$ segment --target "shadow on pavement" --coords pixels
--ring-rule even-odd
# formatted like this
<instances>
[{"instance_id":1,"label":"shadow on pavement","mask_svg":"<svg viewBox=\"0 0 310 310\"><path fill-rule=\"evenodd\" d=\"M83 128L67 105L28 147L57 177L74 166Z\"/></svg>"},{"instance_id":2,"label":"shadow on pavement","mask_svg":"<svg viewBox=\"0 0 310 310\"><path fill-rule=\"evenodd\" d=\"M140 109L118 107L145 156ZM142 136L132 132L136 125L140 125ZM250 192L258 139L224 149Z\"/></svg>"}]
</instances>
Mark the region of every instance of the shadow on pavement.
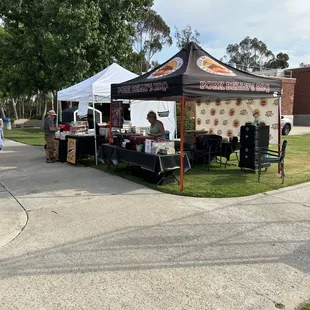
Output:
<instances>
[{"instance_id":1,"label":"shadow on pavement","mask_svg":"<svg viewBox=\"0 0 310 310\"><path fill-rule=\"evenodd\" d=\"M280 221L226 222L208 222L208 217L200 212L193 215L175 219L159 225L139 226L131 226L53 247L31 252L27 254L0 260L1 269L0 274L5 278L19 276L33 276L53 274L87 273L92 272L113 272L137 270L147 270L171 268L194 268L214 266L247 265L256 264L286 264L305 273L310 273L310 239L306 237L297 239L293 234L287 233L282 235L281 231L294 231L298 226L300 234L309 235L310 221L296 221L286 220ZM278 233L274 238L269 233L273 231Z\"/></svg>"}]
</instances>

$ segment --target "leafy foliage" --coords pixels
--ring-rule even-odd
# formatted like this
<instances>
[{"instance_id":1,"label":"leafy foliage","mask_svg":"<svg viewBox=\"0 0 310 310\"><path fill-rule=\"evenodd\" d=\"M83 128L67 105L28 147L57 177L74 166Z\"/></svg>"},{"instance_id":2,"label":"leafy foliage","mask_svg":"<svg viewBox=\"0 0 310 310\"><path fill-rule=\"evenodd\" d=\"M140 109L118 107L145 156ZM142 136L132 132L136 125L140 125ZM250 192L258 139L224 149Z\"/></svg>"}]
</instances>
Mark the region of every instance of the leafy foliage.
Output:
<instances>
[{"instance_id":1,"label":"leafy foliage","mask_svg":"<svg viewBox=\"0 0 310 310\"><path fill-rule=\"evenodd\" d=\"M172 39L170 35L170 28L165 22L160 15L151 9L147 9L138 14L138 19L134 25L135 29L135 35L133 44L135 50L140 57L139 63L140 73L148 71L151 64L151 61L154 55L162 50L165 45L172 45Z\"/></svg>"},{"instance_id":2,"label":"leafy foliage","mask_svg":"<svg viewBox=\"0 0 310 310\"><path fill-rule=\"evenodd\" d=\"M176 44L179 49L181 49L187 44L191 42L195 42L196 44L200 44L199 38L200 34L197 30L192 30L192 26L188 25L183 29L179 30L179 29L175 27L175 32Z\"/></svg>"},{"instance_id":3,"label":"leafy foliage","mask_svg":"<svg viewBox=\"0 0 310 310\"><path fill-rule=\"evenodd\" d=\"M184 129L185 131L190 130L194 130L195 128L195 119L194 119L191 117L189 115L192 110L192 106L191 105L187 105L185 104L184 123ZM179 102L176 106L177 118L177 124L178 132L178 136L180 136L180 131L181 125L180 127L181 109L181 105Z\"/></svg>"},{"instance_id":4,"label":"leafy foliage","mask_svg":"<svg viewBox=\"0 0 310 310\"><path fill-rule=\"evenodd\" d=\"M288 64L289 58L288 54L284 53L280 52L282 53L277 54L276 58L268 63L267 66L269 68L280 69L284 69L289 67L289 62Z\"/></svg>"},{"instance_id":5,"label":"leafy foliage","mask_svg":"<svg viewBox=\"0 0 310 310\"><path fill-rule=\"evenodd\" d=\"M227 62L231 65L235 65L239 69L246 71L256 71L260 70L264 68L284 68L288 67L289 56L284 53L279 53L276 58L270 49L269 50L266 44L260 40L256 38L253 39L249 37L247 37L237 44L228 44L226 51L229 58Z\"/></svg>"},{"instance_id":6,"label":"leafy foliage","mask_svg":"<svg viewBox=\"0 0 310 310\"><path fill-rule=\"evenodd\" d=\"M55 98L56 91L80 81L98 72L113 62L117 62L130 69L132 57L132 39L135 32L133 25L139 15L153 4L153 0L125 0L121 1L109 0L102 1L98 0L25 0L21 1L9 0L2 0L0 4L0 18L3 22L3 28L0 28L0 89L6 97L15 98L12 102L17 102L20 97L23 102L25 96L29 97L38 93L42 95L45 102L48 93L53 93ZM16 105L13 104L15 116L17 114Z\"/></svg>"},{"instance_id":7,"label":"leafy foliage","mask_svg":"<svg viewBox=\"0 0 310 310\"><path fill-rule=\"evenodd\" d=\"M1 1L0 7L1 17L4 21L5 29L9 36L5 41L5 45L2 51L6 57L4 63L8 78L4 84L16 88L8 91L20 92L26 89L34 91L39 90L45 93L57 90L90 76L115 61L126 64L127 58L131 53L131 38L135 32L131 25L140 11L152 5L152 0L119 1L109 0L102 1L96 0L91 1L85 0L43 0L39 1L31 0L20 1L10 0ZM18 83L20 87L14 87Z\"/></svg>"}]
</instances>

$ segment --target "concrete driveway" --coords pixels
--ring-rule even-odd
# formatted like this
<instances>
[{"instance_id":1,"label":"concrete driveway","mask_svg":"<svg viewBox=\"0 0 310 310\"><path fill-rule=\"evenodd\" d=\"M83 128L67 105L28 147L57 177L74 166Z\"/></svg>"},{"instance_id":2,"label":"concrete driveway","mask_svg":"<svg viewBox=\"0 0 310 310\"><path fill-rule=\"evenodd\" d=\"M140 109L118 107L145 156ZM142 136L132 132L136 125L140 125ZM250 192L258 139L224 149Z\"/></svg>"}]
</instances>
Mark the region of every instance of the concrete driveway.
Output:
<instances>
[{"instance_id":1,"label":"concrete driveway","mask_svg":"<svg viewBox=\"0 0 310 310\"><path fill-rule=\"evenodd\" d=\"M310 127L294 126L293 127L289 135L310 135Z\"/></svg>"},{"instance_id":2,"label":"concrete driveway","mask_svg":"<svg viewBox=\"0 0 310 310\"><path fill-rule=\"evenodd\" d=\"M263 195L233 199L196 199L162 194L114 176L89 168L58 163L45 165L43 150L7 141L6 152L0 154L0 179L3 187L14 200L25 208L29 217L27 225L18 237L0 248L0 309L42 310L79 309L142 309L168 309L265 310L281 308L292 309L310 297L310 183ZM7 203L7 196L0 196L0 211Z\"/></svg>"}]
</instances>

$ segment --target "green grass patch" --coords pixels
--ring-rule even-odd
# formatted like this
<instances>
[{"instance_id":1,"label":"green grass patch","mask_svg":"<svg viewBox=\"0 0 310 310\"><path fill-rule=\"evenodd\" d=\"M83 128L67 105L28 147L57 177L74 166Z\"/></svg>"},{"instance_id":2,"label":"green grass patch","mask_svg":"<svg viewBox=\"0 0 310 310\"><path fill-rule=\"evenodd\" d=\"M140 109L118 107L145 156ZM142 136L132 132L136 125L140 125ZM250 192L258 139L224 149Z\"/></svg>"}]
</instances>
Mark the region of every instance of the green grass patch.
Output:
<instances>
[{"instance_id":1,"label":"green grass patch","mask_svg":"<svg viewBox=\"0 0 310 310\"><path fill-rule=\"evenodd\" d=\"M38 146L43 146L45 145L44 134L42 130L40 129L18 129L12 128L12 130L5 130L4 133L4 137L11 140L29 145Z\"/></svg>"},{"instance_id":2,"label":"green grass patch","mask_svg":"<svg viewBox=\"0 0 310 310\"><path fill-rule=\"evenodd\" d=\"M310 165L307 164L310 153L310 135L307 136L292 136L286 137L288 143L285 166L286 174L285 182L282 186L281 180L277 173L277 165L272 165L267 172L263 172L260 183L258 183L257 174L252 171L241 171L239 167L233 166L221 167L217 164L212 164L209 172L207 167L202 165L195 165L190 171L185 174L184 187L184 191L180 193L178 183L161 186L156 186L148 183L126 171L118 172L113 166L109 169L100 163L97 168L92 161L88 162L91 166L106 172L115 174L121 177L163 192L172 194L199 197L225 198L234 197L247 196L265 192L303 183L310 181ZM119 168L126 167L122 163Z\"/></svg>"},{"instance_id":3,"label":"green grass patch","mask_svg":"<svg viewBox=\"0 0 310 310\"><path fill-rule=\"evenodd\" d=\"M307 305L303 306L302 310L310 310L310 304L305 304Z\"/></svg>"},{"instance_id":4,"label":"green grass patch","mask_svg":"<svg viewBox=\"0 0 310 310\"><path fill-rule=\"evenodd\" d=\"M224 167L220 168L218 164L212 164L209 172L206 166L200 165L195 165L185 176L184 191L180 194L178 183L162 186L158 186L147 183L142 179L132 175L132 173L127 171L119 172L113 167L109 169L100 163L96 168L93 159L83 163L105 172L115 174L121 177L163 192L173 194L200 197L235 197L246 196L265 192L310 181L310 166L308 162L310 151L310 135L304 135L302 136L289 136L284 138L288 140L287 154L285 166L286 168L286 179L284 185L281 184L281 180L277 174L277 165L272 165L268 171L263 173L260 184L257 180L257 174L251 171L242 171L237 167L229 166L225 169ZM44 145L44 137L42 131L35 129L15 129L11 131L5 131L5 137L22 143L41 146ZM125 167L121 163L120 168Z\"/></svg>"}]
</instances>

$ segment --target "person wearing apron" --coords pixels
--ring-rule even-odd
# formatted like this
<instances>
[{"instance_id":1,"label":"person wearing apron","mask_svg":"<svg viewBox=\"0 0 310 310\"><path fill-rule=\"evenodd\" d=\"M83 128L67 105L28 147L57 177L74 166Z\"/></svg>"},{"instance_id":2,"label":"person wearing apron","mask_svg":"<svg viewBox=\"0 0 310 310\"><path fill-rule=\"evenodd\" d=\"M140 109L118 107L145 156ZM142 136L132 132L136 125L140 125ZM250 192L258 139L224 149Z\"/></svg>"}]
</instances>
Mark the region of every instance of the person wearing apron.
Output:
<instances>
[{"instance_id":1,"label":"person wearing apron","mask_svg":"<svg viewBox=\"0 0 310 310\"><path fill-rule=\"evenodd\" d=\"M155 112L152 111L147 114L147 119L150 123L150 130L149 128L150 133L149 135L158 139L166 139L165 133L165 129L163 124L161 121L157 120L157 116Z\"/></svg>"}]
</instances>

